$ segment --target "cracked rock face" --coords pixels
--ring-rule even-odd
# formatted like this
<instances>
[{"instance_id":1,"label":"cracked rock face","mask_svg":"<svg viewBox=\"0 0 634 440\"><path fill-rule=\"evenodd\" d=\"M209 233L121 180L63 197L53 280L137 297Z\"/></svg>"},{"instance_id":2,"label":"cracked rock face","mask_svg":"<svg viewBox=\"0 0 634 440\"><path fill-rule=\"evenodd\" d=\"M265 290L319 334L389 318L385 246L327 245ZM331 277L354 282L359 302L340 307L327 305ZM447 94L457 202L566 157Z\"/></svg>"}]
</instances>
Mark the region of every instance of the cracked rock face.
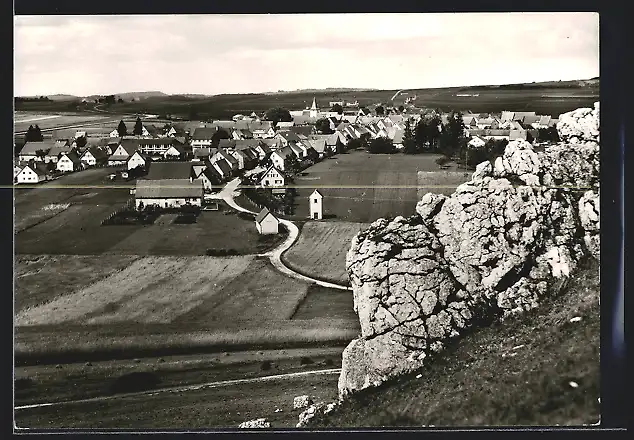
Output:
<instances>
[{"instance_id":1,"label":"cracked rock face","mask_svg":"<svg viewBox=\"0 0 634 440\"><path fill-rule=\"evenodd\" d=\"M259 418L261 419L256 419L244 422L239 425L239 428L243 429L264 428L270 428L271 426L270 422L269 422L264 418Z\"/></svg>"},{"instance_id":2,"label":"cracked rock face","mask_svg":"<svg viewBox=\"0 0 634 440\"><path fill-rule=\"evenodd\" d=\"M354 293L354 307L360 321L361 333L344 351L339 386L340 399L357 390L379 384L392 377L419 369L431 355L438 352L472 326L507 317L538 307L542 295L559 290L584 256L599 257L599 149L593 129L598 125L598 106L596 111L576 111L562 118L565 127L572 126L568 119L576 121L578 143L553 145L536 152L528 142L520 140L509 143L502 157L479 165L469 182L459 186L451 197L427 193L416 206L416 215L409 218L379 219L354 238L345 260Z\"/></svg>"},{"instance_id":3,"label":"cracked rock face","mask_svg":"<svg viewBox=\"0 0 634 440\"><path fill-rule=\"evenodd\" d=\"M573 144L583 141L599 141L599 117L600 115L599 102L594 102L594 109L586 108L582 108L560 115L557 125L559 136L562 141L568 141Z\"/></svg>"}]
</instances>

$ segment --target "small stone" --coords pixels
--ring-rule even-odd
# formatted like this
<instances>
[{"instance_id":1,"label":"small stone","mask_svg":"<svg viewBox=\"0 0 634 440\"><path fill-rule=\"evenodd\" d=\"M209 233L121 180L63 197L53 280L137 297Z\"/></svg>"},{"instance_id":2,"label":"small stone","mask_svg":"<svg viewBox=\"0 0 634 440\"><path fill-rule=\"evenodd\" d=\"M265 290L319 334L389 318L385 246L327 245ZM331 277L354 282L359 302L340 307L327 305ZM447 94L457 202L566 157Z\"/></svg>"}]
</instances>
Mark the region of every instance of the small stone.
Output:
<instances>
[{"instance_id":1,"label":"small stone","mask_svg":"<svg viewBox=\"0 0 634 440\"><path fill-rule=\"evenodd\" d=\"M516 350L521 348L525 346L526 345L523 344L516 346L512 348L512 350Z\"/></svg>"},{"instance_id":2,"label":"small stone","mask_svg":"<svg viewBox=\"0 0 634 440\"><path fill-rule=\"evenodd\" d=\"M582 318L577 316L578 317L574 317L568 322L573 323L578 322L582 320Z\"/></svg>"},{"instance_id":3,"label":"small stone","mask_svg":"<svg viewBox=\"0 0 634 440\"><path fill-rule=\"evenodd\" d=\"M422 374L419 374L415 377L418 379L420 379L422 376Z\"/></svg>"},{"instance_id":4,"label":"small stone","mask_svg":"<svg viewBox=\"0 0 634 440\"><path fill-rule=\"evenodd\" d=\"M579 385L575 382L574 381L570 381L569 383L570 387L574 388L578 388Z\"/></svg>"}]
</instances>

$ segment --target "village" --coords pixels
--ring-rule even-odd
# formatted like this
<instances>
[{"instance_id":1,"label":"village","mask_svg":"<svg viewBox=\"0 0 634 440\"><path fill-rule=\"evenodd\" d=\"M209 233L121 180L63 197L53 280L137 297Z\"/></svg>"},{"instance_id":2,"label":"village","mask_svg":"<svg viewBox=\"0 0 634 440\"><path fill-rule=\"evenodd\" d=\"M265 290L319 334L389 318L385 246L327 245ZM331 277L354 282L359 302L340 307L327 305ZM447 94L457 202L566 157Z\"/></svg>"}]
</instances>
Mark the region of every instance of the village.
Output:
<instances>
[{"instance_id":1,"label":"village","mask_svg":"<svg viewBox=\"0 0 634 440\"><path fill-rule=\"evenodd\" d=\"M403 151L408 128L414 127L423 116L412 104L417 98L405 98L404 105L389 107L378 104L360 109L357 102L330 101L328 111L321 110L316 100L306 109L289 111L290 121L267 120L265 114L235 115L232 120L207 122L183 121L159 125L139 116L126 124L123 120L109 131L86 128L78 130L69 137L26 142L17 155L14 166L14 180L17 185L41 183L90 168L108 167L113 169L107 178L110 182L131 181L130 193L135 196L135 210L192 208L203 208L214 201L214 195L229 181L240 177L251 202L270 213L290 214L292 210L283 200L291 200L294 193L291 183L304 169L336 154L361 145L360 140L387 139L397 151ZM558 119L529 112L504 111L498 114L476 114L466 111L461 117L468 148L475 151L482 148L491 140L527 139L534 142L539 139L539 130L553 128ZM261 228L261 220L255 219L260 233L277 232L276 228ZM297 214L321 219L324 214L311 211ZM450 114L440 114L442 125L447 123ZM440 170L448 167L442 162L438 162Z\"/></svg>"}]
</instances>

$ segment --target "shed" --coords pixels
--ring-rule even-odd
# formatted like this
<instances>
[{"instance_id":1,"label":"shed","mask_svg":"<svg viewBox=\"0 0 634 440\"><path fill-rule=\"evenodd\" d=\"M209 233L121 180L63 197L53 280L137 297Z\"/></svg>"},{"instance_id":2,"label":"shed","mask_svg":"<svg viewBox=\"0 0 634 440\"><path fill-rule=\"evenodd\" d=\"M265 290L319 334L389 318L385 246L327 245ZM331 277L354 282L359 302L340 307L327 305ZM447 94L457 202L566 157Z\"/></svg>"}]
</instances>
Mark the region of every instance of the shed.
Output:
<instances>
[{"instance_id":1,"label":"shed","mask_svg":"<svg viewBox=\"0 0 634 440\"><path fill-rule=\"evenodd\" d=\"M255 218L256 227L259 233L263 235L272 234L277 234L279 231L279 221L265 206Z\"/></svg>"}]
</instances>

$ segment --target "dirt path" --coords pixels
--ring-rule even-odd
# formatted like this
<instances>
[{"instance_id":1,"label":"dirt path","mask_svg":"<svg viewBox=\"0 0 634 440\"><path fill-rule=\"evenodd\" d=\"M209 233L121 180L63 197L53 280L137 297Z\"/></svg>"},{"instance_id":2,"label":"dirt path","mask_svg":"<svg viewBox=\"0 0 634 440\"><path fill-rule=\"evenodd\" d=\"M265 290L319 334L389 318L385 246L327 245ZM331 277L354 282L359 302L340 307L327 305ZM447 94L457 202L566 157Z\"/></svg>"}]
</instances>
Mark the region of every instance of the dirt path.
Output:
<instances>
[{"instance_id":1,"label":"dirt path","mask_svg":"<svg viewBox=\"0 0 634 440\"><path fill-rule=\"evenodd\" d=\"M258 255L269 258L270 262L277 270L286 275L300 280L316 284L320 286L342 290L352 290L351 288L343 285L318 280L301 274L293 270L284 264L281 259L281 255L293 245L299 236L299 229L293 222L283 219L278 220L286 227L289 232L287 239L276 248L266 253ZM239 194L238 188L241 182L240 178L236 178L226 184L221 191L209 198L224 201L231 207L237 211L255 214L257 213L242 207L235 202L234 197Z\"/></svg>"},{"instance_id":2,"label":"dirt path","mask_svg":"<svg viewBox=\"0 0 634 440\"><path fill-rule=\"evenodd\" d=\"M339 374L342 369L337 368L333 369L316 370L264 376L254 378L219 381L211 382L200 384L165 388L133 393L125 393L114 395L75 400L34 404L19 406L15 406L13 410L24 410L36 408L77 404L105 401L137 396L151 396L163 393L180 393L190 391L197 391L205 389L229 386L250 383L256 383L268 381L284 380L289 378L316 375Z\"/></svg>"}]
</instances>

